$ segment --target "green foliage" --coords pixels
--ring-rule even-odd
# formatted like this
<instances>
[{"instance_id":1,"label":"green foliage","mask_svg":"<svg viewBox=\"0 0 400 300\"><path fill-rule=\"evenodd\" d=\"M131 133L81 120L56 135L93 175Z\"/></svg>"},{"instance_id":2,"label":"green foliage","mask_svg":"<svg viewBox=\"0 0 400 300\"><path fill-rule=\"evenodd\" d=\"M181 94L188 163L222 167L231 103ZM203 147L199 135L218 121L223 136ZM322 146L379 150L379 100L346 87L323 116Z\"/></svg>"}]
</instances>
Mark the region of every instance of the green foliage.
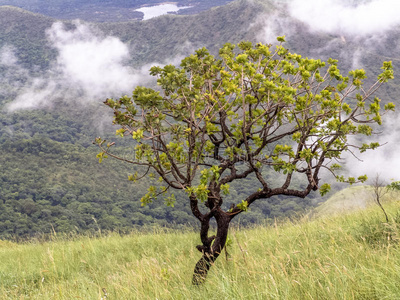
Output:
<instances>
[{"instance_id":1,"label":"green foliage","mask_svg":"<svg viewBox=\"0 0 400 300\"><path fill-rule=\"evenodd\" d=\"M105 152L101 152L97 154L96 157L97 159L98 157L99 163L101 163L103 159L109 157L103 153Z\"/></svg>"},{"instance_id":2,"label":"green foliage","mask_svg":"<svg viewBox=\"0 0 400 300\"><path fill-rule=\"evenodd\" d=\"M323 196L328 193L331 189L331 188L330 184L324 183L320 188L320 192L321 196Z\"/></svg>"},{"instance_id":3,"label":"green foliage","mask_svg":"<svg viewBox=\"0 0 400 300\"><path fill-rule=\"evenodd\" d=\"M400 181L396 181L392 182L386 186L386 188L393 191L397 191L400 190Z\"/></svg>"},{"instance_id":4,"label":"green foliage","mask_svg":"<svg viewBox=\"0 0 400 300\"><path fill-rule=\"evenodd\" d=\"M245 210L256 200L277 195L304 197L317 188L323 196L330 190L329 184L319 183L318 172L323 166L335 173L339 166L330 162L341 158L343 154L356 148L361 152L379 147L377 142L356 146L349 142L349 136L363 135L371 136L374 124L382 125L382 115L394 108L394 104L387 104L383 113L379 98L373 96L374 89L360 89L367 77L365 70L350 71L348 77L343 76L337 65L337 60L329 59L327 63L314 59L304 58L283 47L284 37L278 37L280 44L276 46L243 42L236 45L227 42L219 51L219 57L215 57L204 47L182 60L180 66L151 67L150 73L157 78L161 91L146 87L139 86L134 89L132 97L124 96L117 100L109 99L105 102L114 112L114 124L121 126L121 132L128 133L136 140L136 160L123 160L135 165L144 165L158 174L164 187L160 192L150 191L142 198L143 205L150 203L156 196L171 188L181 190L203 202L210 208L221 203L221 191L227 196L226 184L253 175L261 187L255 187L241 203L237 204L235 214ZM383 62L383 71L375 84L380 84L392 78L393 70L390 62ZM264 167L282 174L284 182L281 187L273 187L273 181ZM365 181L365 176L345 178L337 175L338 181L352 184ZM293 174L303 177L303 187L292 182ZM112 149L102 147L102 140L99 145L103 152L111 155ZM357 105L352 99L356 92Z\"/></svg>"},{"instance_id":5,"label":"green foliage","mask_svg":"<svg viewBox=\"0 0 400 300\"><path fill-rule=\"evenodd\" d=\"M244 200L242 200L242 202L238 204L237 203L237 208L241 210L242 211L247 211L248 209L248 202Z\"/></svg>"}]
</instances>

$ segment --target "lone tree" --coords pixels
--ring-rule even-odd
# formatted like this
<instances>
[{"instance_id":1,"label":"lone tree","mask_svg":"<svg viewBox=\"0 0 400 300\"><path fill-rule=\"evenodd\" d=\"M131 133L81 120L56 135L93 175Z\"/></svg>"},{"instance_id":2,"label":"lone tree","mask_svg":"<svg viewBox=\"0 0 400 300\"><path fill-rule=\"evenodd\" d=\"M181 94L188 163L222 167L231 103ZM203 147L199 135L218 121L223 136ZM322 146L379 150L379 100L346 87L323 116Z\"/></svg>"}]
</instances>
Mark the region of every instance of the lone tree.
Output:
<instances>
[{"instance_id":1,"label":"lone tree","mask_svg":"<svg viewBox=\"0 0 400 300\"><path fill-rule=\"evenodd\" d=\"M390 192L395 191L399 191L400 189L400 181L394 181L389 184L385 184L385 182L380 176L378 172L372 180L371 184L373 195L374 200L383 212L385 216L386 223L389 223L389 218L384 207L383 206L382 201L385 196Z\"/></svg>"},{"instance_id":2,"label":"lone tree","mask_svg":"<svg viewBox=\"0 0 400 300\"><path fill-rule=\"evenodd\" d=\"M382 179L380 177L379 173L377 173L371 184L374 199L377 204L381 209L383 212L385 216L386 223L389 223L389 219L385 209L384 208L382 204L382 200L385 195L390 191L390 185L386 185Z\"/></svg>"},{"instance_id":3,"label":"lone tree","mask_svg":"<svg viewBox=\"0 0 400 300\"><path fill-rule=\"evenodd\" d=\"M334 173L340 166L337 162L343 154L357 149L364 151L378 147L379 143L353 145L349 140L350 136L371 135L373 131L372 124L381 124L381 114L380 99L371 97L383 83L394 77L391 62L383 62L382 72L370 87L365 88L363 82L366 77L364 70L352 70L347 78L342 75L337 66L337 60L330 59L326 62L302 57L283 47L284 37L277 37L280 44L275 46L242 42L236 46L228 43L220 49L218 58L213 56L204 48L183 59L180 66L151 67L150 74L157 77L159 90L140 86L136 87L131 97L124 96L117 100L107 99L104 103L114 111L114 124L120 125L117 134L134 138L134 153L131 158L115 154L113 145L100 138L95 139L102 151L97 155L100 160L108 156L136 165L144 166L144 174L131 175L129 179L135 181L146 177L151 173L160 177L160 184L149 188L148 193L140 200L144 206L161 194L166 194L167 203L172 203L175 198L170 189L183 190L187 193L193 215L199 220L201 244L196 248L203 254L194 269L193 284L200 284L204 281L210 267L220 254L226 242L230 221L258 200L278 195L305 197L312 191L320 190L322 195L330 190L328 183L321 184L319 174L323 168ZM229 195L229 184L247 177L254 178L254 190L244 199L229 199L237 203L229 208L222 204ZM352 183L367 180L366 176L345 178L337 175L337 180ZM213 217L216 221L217 229L216 235L209 236L210 221ZM284 178L278 181L266 175L268 167ZM385 104L384 111L394 110L394 103Z\"/></svg>"}]
</instances>

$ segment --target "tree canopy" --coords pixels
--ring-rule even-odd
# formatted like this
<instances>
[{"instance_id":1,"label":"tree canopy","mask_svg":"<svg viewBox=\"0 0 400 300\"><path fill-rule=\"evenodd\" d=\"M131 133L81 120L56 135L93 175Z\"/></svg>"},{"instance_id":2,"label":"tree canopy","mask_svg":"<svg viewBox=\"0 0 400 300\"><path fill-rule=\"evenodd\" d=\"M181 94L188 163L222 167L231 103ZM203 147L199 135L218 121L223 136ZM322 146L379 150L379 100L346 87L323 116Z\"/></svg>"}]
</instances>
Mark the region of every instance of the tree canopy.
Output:
<instances>
[{"instance_id":1,"label":"tree canopy","mask_svg":"<svg viewBox=\"0 0 400 300\"><path fill-rule=\"evenodd\" d=\"M278 195L305 197L312 191L320 190L321 195L329 191L329 184L321 182L320 173L323 168L334 174L340 166L339 162L344 153L358 150L362 152L380 146L374 142L357 144L352 136L369 136L374 132L373 124L382 125L382 114L394 109L394 104L388 102L381 111L381 100L373 95L382 84L393 78L392 62L384 62L381 73L375 82L366 87L366 73L363 69L351 71L346 77L339 70L337 60L330 59L326 62L292 53L283 46L284 37L278 37L279 44L275 47L271 45L242 42L237 45L226 44L219 50L219 57L214 57L204 47L182 60L180 67L172 65L150 68L150 74L156 77L159 89L137 86L131 97L124 96L117 100L107 99L104 103L114 110L114 123L120 127L116 133L121 136L134 138L134 153L116 153L112 151L114 144L99 138L95 141L100 147L99 160L109 156L143 167L143 174L132 174L128 179L134 181L150 177L159 178L159 184L152 184L141 200L144 206L161 194L165 194L166 204L173 205L175 198L172 189L187 191L193 215L201 222L201 245L197 247L204 255L196 266L194 283L201 282L207 272L211 262L217 258L225 244L230 220L247 209L254 201ZM250 176L254 176L254 190L244 199L233 199L233 206L223 207L224 200L229 199L229 184ZM336 174L338 181L353 183L366 180L366 176L344 178ZM208 236L210 218L215 218L218 227L216 236ZM279 180L267 170L272 170L280 175Z\"/></svg>"}]
</instances>

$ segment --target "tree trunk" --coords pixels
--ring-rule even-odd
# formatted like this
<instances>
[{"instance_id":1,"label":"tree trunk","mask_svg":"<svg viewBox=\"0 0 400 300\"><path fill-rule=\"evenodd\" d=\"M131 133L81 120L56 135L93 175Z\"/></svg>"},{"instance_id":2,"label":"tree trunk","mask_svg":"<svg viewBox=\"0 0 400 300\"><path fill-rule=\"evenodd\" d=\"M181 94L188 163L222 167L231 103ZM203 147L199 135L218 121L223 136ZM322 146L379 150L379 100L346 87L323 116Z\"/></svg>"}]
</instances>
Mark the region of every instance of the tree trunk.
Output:
<instances>
[{"instance_id":1,"label":"tree trunk","mask_svg":"<svg viewBox=\"0 0 400 300\"><path fill-rule=\"evenodd\" d=\"M214 260L212 259L211 254L205 253L204 253L202 257L196 264L194 270L192 282L193 285L200 285L204 283L209 270Z\"/></svg>"},{"instance_id":2,"label":"tree trunk","mask_svg":"<svg viewBox=\"0 0 400 300\"><path fill-rule=\"evenodd\" d=\"M214 241L212 246L204 242L205 241L202 237L203 245L197 247L203 254L200 260L195 265L193 277L192 282L195 285L200 285L204 283L207 276L209 270L212 265L216 260L221 253L225 245L227 238L230 220L229 216L221 210L221 211L214 215L217 222L217 233L216 237L209 238L210 244L213 239ZM209 219L205 227L203 223L201 228L206 227L208 232L208 227ZM204 232L201 232L201 236L205 237L204 236Z\"/></svg>"}]
</instances>

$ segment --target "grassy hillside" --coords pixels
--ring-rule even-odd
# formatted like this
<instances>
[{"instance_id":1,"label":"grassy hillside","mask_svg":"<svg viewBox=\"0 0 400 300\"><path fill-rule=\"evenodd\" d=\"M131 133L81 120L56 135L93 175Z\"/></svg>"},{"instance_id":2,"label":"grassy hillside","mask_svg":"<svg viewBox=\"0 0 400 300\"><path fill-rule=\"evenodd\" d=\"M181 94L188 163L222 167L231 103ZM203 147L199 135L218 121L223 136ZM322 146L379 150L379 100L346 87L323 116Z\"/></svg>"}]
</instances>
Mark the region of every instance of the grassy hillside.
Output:
<instances>
[{"instance_id":1,"label":"grassy hillside","mask_svg":"<svg viewBox=\"0 0 400 300\"><path fill-rule=\"evenodd\" d=\"M0 299L219 299L398 299L400 295L400 251L399 202L393 202L387 205L391 220L389 224L382 223L380 212L376 209L369 209L350 215L319 219L309 222L288 223L267 227L260 226L242 231L237 229L231 230L227 256L221 256L213 267L205 285L201 287L193 287L190 282L193 267L199 256L195 246L199 239L195 234L189 231L184 232L156 230L151 233L136 233L126 236L108 234L94 238L54 236L53 241L42 243L36 241L20 244L0 240Z\"/></svg>"},{"instance_id":2,"label":"grassy hillside","mask_svg":"<svg viewBox=\"0 0 400 300\"><path fill-rule=\"evenodd\" d=\"M314 217L319 217L337 215L352 212L357 210L364 209L374 204L373 192L371 187L363 185L361 186L353 186L349 187L337 192L330 197L325 201L315 208L311 214Z\"/></svg>"},{"instance_id":3,"label":"grassy hillside","mask_svg":"<svg viewBox=\"0 0 400 300\"><path fill-rule=\"evenodd\" d=\"M344 214L353 212L358 210L362 210L377 204L375 201L375 197L373 187L364 185L359 185L357 186L351 186L347 188L341 190L335 193L325 201L315 208L309 215L315 218L322 217ZM382 194L383 196L381 200L384 206L386 202L390 202L394 199L400 198L400 195L398 191L391 191Z\"/></svg>"}]
</instances>

